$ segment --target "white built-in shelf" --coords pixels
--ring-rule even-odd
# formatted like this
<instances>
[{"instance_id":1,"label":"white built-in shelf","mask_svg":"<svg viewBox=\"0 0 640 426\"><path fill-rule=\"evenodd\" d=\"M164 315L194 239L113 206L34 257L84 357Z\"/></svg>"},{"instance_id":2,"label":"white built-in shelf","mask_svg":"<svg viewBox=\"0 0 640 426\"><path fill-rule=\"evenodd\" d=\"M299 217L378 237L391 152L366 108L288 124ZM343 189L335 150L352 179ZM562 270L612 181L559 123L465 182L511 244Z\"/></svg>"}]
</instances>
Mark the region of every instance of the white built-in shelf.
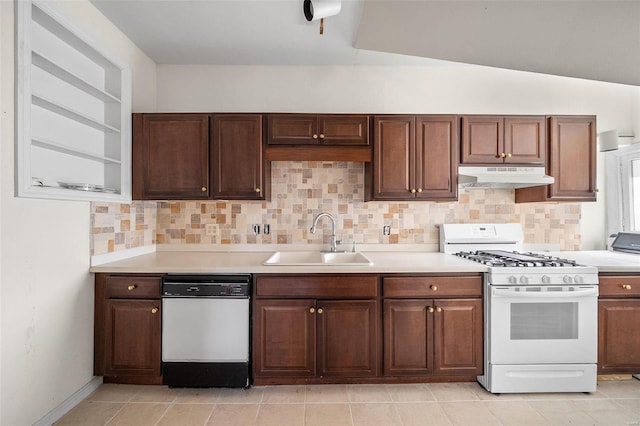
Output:
<instances>
[{"instance_id":1,"label":"white built-in shelf","mask_svg":"<svg viewBox=\"0 0 640 426\"><path fill-rule=\"evenodd\" d=\"M50 111L85 125L101 131L119 133L119 129L85 115L79 112L77 112L66 106L59 104L36 93L32 93L32 104L46 109Z\"/></svg>"},{"instance_id":2,"label":"white built-in shelf","mask_svg":"<svg viewBox=\"0 0 640 426\"><path fill-rule=\"evenodd\" d=\"M83 158L84 159L95 161L101 163L121 164L120 160L96 154L78 149L71 148L59 143L48 141L43 139L33 138L32 141L32 145L46 149Z\"/></svg>"},{"instance_id":3,"label":"white built-in shelf","mask_svg":"<svg viewBox=\"0 0 640 426\"><path fill-rule=\"evenodd\" d=\"M58 11L53 2L37 0L21 0L16 2L17 104L16 194L25 197L127 202L131 200L131 77L129 67L113 57L98 41L80 31L69 19ZM105 188L109 191L83 190L82 186L92 188Z\"/></svg>"},{"instance_id":4,"label":"white built-in shelf","mask_svg":"<svg viewBox=\"0 0 640 426\"><path fill-rule=\"evenodd\" d=\"M96 98L104 102L120 103L120 99L94 86L56 64L45 57L34 51L32 51L32 64L44 70L62 80Z\"/></svg>"}]
</instances>

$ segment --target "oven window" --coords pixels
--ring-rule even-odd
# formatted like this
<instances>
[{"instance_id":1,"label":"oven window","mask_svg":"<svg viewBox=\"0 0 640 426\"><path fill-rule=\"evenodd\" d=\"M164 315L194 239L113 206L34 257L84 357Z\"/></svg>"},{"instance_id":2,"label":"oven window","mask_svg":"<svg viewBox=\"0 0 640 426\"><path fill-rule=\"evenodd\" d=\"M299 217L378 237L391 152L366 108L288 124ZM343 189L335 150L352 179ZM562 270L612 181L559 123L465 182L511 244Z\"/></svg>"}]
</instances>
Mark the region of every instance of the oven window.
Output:
<instances>
[{"instance_id":1,"label":"oven window","mask_svg":"<svg viewBox=\"0 0 640 426\"><path fill-rule=\"evenodd\" d=\"M578 339L579 304L576 302L568 302L564 303L510 303L511 331L511 340L567 339Z\"/></svg>"}]
</instances>

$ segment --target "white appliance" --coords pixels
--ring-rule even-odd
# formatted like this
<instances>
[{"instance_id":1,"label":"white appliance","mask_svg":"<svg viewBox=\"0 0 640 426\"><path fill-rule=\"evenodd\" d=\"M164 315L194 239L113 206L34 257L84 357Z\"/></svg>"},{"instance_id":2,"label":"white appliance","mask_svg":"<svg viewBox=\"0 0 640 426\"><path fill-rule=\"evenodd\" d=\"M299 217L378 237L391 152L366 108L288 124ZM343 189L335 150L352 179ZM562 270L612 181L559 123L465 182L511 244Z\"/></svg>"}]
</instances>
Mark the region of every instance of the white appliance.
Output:
<instances>
[{"instance_id":1,"label":"white appliance","mask_svg":"<svg viewBox=\"0 0 640 426\"><path fill-rule=\"evenodd\" d=\"M162 313L162 364L163 384L178 387L247 387L249 383L249 350L250 288L251 276L244 274L228 275L168 275L163 278Z\"/></svg>"},{"instance_id":2,"label":"white appliance","mask_svg":"<svg viewBox=\"0 0 640 426\"><path fill-rule=\"evenodd\" d=\"M513 250L522 248L522 231L519 224L441 224L441 250L489 266L484 281L484 372L478 379L479 383L492 393L567 392L595 392L597 379L597 315L598 277L596 268L579 265L570 260L533 253L523 253Z\"/></svg>"},{"instance_id":3,"label":"white appliance","mask_svg":"<svg viewBox=\"0 0 640 426\"><path fill-rule=\"evenodd\" d=\"M458 171L459 177L458 179L459 187L464 188L521 188L546 185L555 183L554 177L545 174L545 170L544 166L530 166L526 167L518 166L459 166Z\"/></svg>"}]
</instances>

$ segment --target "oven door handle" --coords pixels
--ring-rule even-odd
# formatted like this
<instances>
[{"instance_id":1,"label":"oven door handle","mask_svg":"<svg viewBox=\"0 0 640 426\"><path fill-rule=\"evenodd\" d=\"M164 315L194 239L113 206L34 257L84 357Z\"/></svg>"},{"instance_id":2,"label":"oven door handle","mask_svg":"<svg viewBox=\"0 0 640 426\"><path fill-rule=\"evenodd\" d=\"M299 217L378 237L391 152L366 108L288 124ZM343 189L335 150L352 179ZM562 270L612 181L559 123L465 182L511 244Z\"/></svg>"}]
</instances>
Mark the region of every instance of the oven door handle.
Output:
<instances>
[{"instance_id":1,"label":"oven door handle","mask_svg":"<svg viewBox=\"0 0 640 426\"><path fill-rule=\"evenodd\" d=\"M552 291L538 292L522 292L507 288L493 288L491 293L493 297L512 298L516 299L525 298L543 298L547 299L564 298L589 297L596 296L598 295L598 290L597 286L592 288L585 288L575 291L560 291L556 292Z\"/></svg>"}]
</instances>

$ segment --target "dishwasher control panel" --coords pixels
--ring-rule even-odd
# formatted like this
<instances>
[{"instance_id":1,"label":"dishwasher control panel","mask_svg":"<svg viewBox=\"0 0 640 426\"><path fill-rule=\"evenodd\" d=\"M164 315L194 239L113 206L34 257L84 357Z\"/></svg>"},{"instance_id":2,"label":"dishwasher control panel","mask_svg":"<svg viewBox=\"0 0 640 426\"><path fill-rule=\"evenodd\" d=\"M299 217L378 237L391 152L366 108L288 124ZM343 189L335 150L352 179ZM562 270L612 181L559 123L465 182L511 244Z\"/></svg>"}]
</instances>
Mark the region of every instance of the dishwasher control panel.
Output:
<instances>
[{"instance_id":1,"label":"dishwasher control panel","mask_svg":"<svg viewBox=\"0 0 640 426\"><path fill-rule=\"evenodd\" d=\"M238 275L206 275L167 276L163 278L162 291L162 297L219 297L248 298L250 294L251 275L240 274Z\"/></svg>"}]
</instances>

